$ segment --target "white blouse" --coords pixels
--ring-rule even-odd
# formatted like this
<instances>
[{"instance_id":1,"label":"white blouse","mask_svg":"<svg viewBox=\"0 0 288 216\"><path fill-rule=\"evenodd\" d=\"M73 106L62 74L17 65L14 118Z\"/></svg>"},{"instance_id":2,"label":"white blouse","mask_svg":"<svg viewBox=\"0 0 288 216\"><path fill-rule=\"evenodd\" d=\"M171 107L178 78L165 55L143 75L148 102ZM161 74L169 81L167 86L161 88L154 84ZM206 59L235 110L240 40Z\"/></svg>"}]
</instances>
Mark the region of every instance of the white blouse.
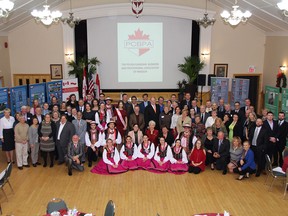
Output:
<instances>
[{"instance_id":1,"label":"white blouse","mask_svg":"<svg viewBox=\"0 0 288 216\"><path fill-rule=\"evenodd\" d=\"M119 152L118 152L117 148L114 148L114 155L113 160L114 158L115 165L119 165L118 164L120 160ZM109 165L113 165L113 164L107 157L107 152L106 147L103 152L103 159L104 163Z\"/></svg>"},{"instance_id":2,"label":"white blouse","mask_svg":"<svg viewBox=\"0 0 288 216\"><path fill-rule=\"evenodd\" d=\"M15 118L11 116L10 116L8 120L5 116L1 118L0 121L0 138L3 138L3 129L12 129L13 127L14 121L15 123Z\"/></svg>"},{"instance_id":3,"label":"white blouse","mask_svg":"<svg viewBox=\"0 0 288 216\"><path fill-rule=\"evenodd\" d=\"M171 120L170 130L171 129L172 129L176 128L178 119L180 115L174 114L173 113Z\"/></svg>"},{"instance_id":4,"label":"white blouse","mask_svg":"<svg viewBox=\"0 0 288 216\"><path fill-rule=\"evenodd\" d=\"M188 163L187 155L184 149L182 149L182 162L184 163ZM178 161L173 157L173 152L172 154L172 158L170 160L171 163L174 164Z\"/></svg>"},{"instance_id":5,"label":"white blouse","mask_svg":"<svg viewBox=\"0 0 288 216\"><path fill-rule=\"evenodd\" d=\"M123 160L127 160L128 158L124 153L125 149L125 145L124 143L120 151L120 158ZM134 149L132 157L132 160L135 160L137 158L138 152L137 146L135 143L133 149L134 147Z\"/></svg>"},{"instance_id":6,"label":"white blouse","mask_svg":"<svg viewBox=\"0 0 288 216\"><path fill-rule=\"evenodd\" d=\"M171 147L168 145L167 148L167 152L166 156L163 161L164 163L171 160L171 158L173 158ZM159 145L156 149L155 156L154 154L154 159L158 162L160 162L160 156L158 154L160 146Z\"/></svg>"},{"instance_id":7,"label":"white blouse","mask_svg":"<svg viewBox=\"0 0 288 216\"><path fill-rule=\"evenodd\" d=\"M155 152L155 148L153 143L150 143L150 146L149 145L148 150L149 148L150 147L150 151L148 155L147 156L148 159L152 159L152 156L153 158ZM141 143L138 147L138 158L143 158L145 157L143 153L141 152L142 148L143 143L142 145Z\"/></svg>"},{"instance_id":8,"label":"white blouse","mask_svg":"<svg viewBox=\"0 0 288 216\"><path fill-rule=\"evenodd\" d=\"M98 149L100 146L104 146L106 144L105 141L105 134L103 133L99 133L98 136L98 141L93 145L96 146ZM88 132L86 132L85 137L85 142L87 147L91 147L92 144L90 139L89 136Z\"/></svg>"}]
</instances>

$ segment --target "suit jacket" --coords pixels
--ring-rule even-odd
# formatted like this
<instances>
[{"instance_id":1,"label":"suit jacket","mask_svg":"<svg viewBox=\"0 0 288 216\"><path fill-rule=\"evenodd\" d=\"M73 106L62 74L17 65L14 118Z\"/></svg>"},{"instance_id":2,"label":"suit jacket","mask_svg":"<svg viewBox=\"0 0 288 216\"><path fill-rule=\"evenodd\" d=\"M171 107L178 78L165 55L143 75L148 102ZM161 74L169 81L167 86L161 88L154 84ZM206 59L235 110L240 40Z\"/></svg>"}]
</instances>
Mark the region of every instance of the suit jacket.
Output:
<instances>
[{"instance_id":1,"label":"suit jacket","mask_svg":"<svg viewBox=\"0 0 288 216\"><path fill-rule=\"evenodd\" d=\"M245 120L245 112L244 114L243 110L239 109L238 112L234 110L231 111L231 114L234 115L235 113L238 114L240 122L242 122L242 124Z\"/></svg>"},{"instance_id":2,"label":"suit jacket","mask_svg":"<svg viewBox=\"0 0 288 216\"><path fill-rule=\"evenodd\" d=\"M68 158L73 159L74 156L78 156L78 157L80 161L83 154L83 148L81 144L79 143L78 143L76 148L75 149L74 144L73 142L69 142L68 147L67 156Z\"/></svg>"},{"instance_id":3,"label":"suit jacket","mask_svg":"<svg viewBox=\"0 0 288 216\"><path fill-rule=\"evenodd\" d=\"M72 125L73 124L75 128L75 132L79 137L80 138L79 143L84 144L85 142L85 136L87 129L87 123L86 121L82 119L80 120L80 124L79 124L77 119L75 119L72 121Z\"/></svg>"},{"instance_id":4,"label":"suit jacket","mask_svg":"<svg viewBox=\"0 0 288 216\"><path fill-rule=\"evenodd\" d=\"M243 114L244 113L245 116L246 110L246 106L244 106L240 108L240 110Z\"/></svg>"},{"instance_id":5,"label":"suit jacket","mask_svg":"<svg viewBox=\"0 0 288 216\"><path fill-rule=\"evenodd\" d=\"M207 118L211 115L207 112L204 112L203 115L204 115L203 122L201 117L202 113L200 112L199 114L201 119L201 123L203 123L205 125Z\"/></svg>"},{"instance_id":6,"label":"suit jacket","mask_svg":"<svg viewBox=\"0 0 288 216\"><path fill-rule=\"evenodd\" d=\"M220 150L219 147L219 139L217 138L214 139L213 148L213 153L217 151L221 158L222 157L229 157L230 153L230 144L229 140L224 138L220 147ZM218 150L219 148L219 152Z\"/></svg>"},{"instance_id":7,"label":"suit jacket","mask_svg":"<svg viewBox=\"0 0 288 216\"><path fill-rule=\"evenodd\" d=\"M132 104L128 102L126 103L123 102L124 106L124 108L126 111L128 118L130 115L131 114L134 112Z\"/></svg>"},{"instance_id":8,"label":"suit jacket","mask_svg":"<svg viewBox=\"0 0 288 216\"><path fill-rule=\"evenodd\" d=\"M83 106L82 108L81 106L82 110L80 110L80 107L78 104L76 107L77 112L80 111L82 112L82 114L85 110L85 105L83 105Z\"/></svg>"},{"instance_id":9,"label":"suit jacket","mask_svg":"<svg viewBox=\"0 0 288 216\"><path fill-rule=\"evenodd\" d=\"M139 104L140 110L140 112L144 114L145 110L146 106L145 108L144 101ZM148 102L147 107L150 103L150 101L146 101Z\"/></svg>"},{"instance_id":10,"label":"suit jacket","mask_svg":"<svg viewBox=\"0 0 288 216\"><path fill-rule=\"evenodd\" d=\"M41 114L41 122L38 123L41 123L44 120L44 115ZM36 117L38 119L35 113L35 115L33 115L33 118L35 118ZM33 123L32 121L31 123ZM39 121L39 120L38 120Z\"/></svg>"},{"instance_id":11,"label":"suit jacket","mask_svg":"<svg viewBox=\"0 0 288 216\"><path fill-rule=\"evenodd\" d=\"M269 137L273 137L278 138L278 122L274 120L273 121L273 126L272 130L269 124L268 120L265 120L263 123L263 125L266 129L268 137L268 141L269 139ZM271 144L273 144L272 142Z\"/></svg>"},{"instance_id":12,"label":"suit jacket","mask_svg":"<svg viewBox=\"0 0 288 216\"><path fill-rule=\"evenodd\" d=\"M29 126L33 124L32 123L33 115L31 113L27 113L26 116L26 121L25 121Z\"/></svg>"},{"instance_id":13,"label":"suit jacket","mask_svg":"<svg viewBox=\"0 0 288 216\"><path fill-rule=\"evenodd\" d=\"M193 107L191 106L190 110L192 107L195 111L195 114L199 114L200 112L200 107L196 106L197 107Z\"/></svg>"},{"instance_id":14,"label":"suit jacket","mask_svg":"<svg viewBox=\"0 0 288 216\"><path fill-rule=\"evenodd\" d=\"M132 113L129 118L129 123L128 121L129 129L131 130L133 129L133 125L137 123L138 125L138 126L143 133L145 130L145 125L144 114L140 113L139 114L139 122L137 122L137 118L135 113Z\"/></svg>"},{"instance_id":15,"label":"suit jacket","mask_svg":"<svg viewBox=\"0 0 288 216\"><path fill-rule=\"evenodd\" d=\"M155 104L156 108L156 113L154 110L151 104L150 104L145 108L144 117L144 118L146 126L148 126L149 122L149 121L153 120L156 124L156 129L160 130L159 129L159 122L160 108L158 104Z\"/></svg>"},{"instance_id":16,"label":"suit jacket","mask_svg":"<svg viewBox=\"0 0 288 216\"><path fill-rule=\"evenodd\" d=\"M278 126L278 136L277 134L278 139L278 143L283 146L287 145L286 144L286 138L288 134L288 122L287 122L284 120L282 124L280 125L282 126Z\"/></svg>"},{"instance_id":17,"label":"suit jacket","mask_svg":"<svg viewBox=\"0 0 288 216\"><path fill-rule=\"evenodd\" d=\"M180 102L180 106L181 110L183 109L186 104L188 106L188 110L190 110L192 106L191 104L191 100L188 101L188 102L184 99Z\"/></svg>"},{"instance_id":18,"label":"suit jacket","mask_svg":"<svg viewBox=\"0 0 288 216\"><path fill-rule=\"evenodd\" d=\"M242 140L243 136L243 129L242 124L240 120L240 118L235 125L233 129L233 137L237 136L241 138Z\"/></svg>"},{"instance_id":19,"label":"suit jacket","mask_svg":"<svg viewBox=\"0 0 288 216\"><path fill-rule=\"evenodd\" d=\"M258 136L256 142L256 146L260 148L264 151L266 150L268 141L269 137L268 139L267 129L262 125L262 126L258 134ZM254 127L250 129L249 138L249 140L252 146L252 142L254 135L256 127L256 124Z\"/></svg>"},{"instance_id":20,"label":"suit jacket","mask_svg":"<svg viewBox=\"0 0 288 216\"><path fill-rule=\"evenodd\" d=\"M138 136L138 145L142 143L143 141L143 134L141 130L139 130L138 133L137 138ZM133 129L132 131L130 131L128 132L128 136L131 136L133 143L137 143L135 141L135 134Z\"/></svg>"},{"instance_id":21,"label":"suit jacket","mask_svg":"<svg viewBox=\"0 0 288 216\"><path fill-rule=\"evenodd\" d=\"M71 122L67 121L64 126L62 132L61 130L60 139L60 146L68 146L69 142L71 142L73 134L74 136L75 134L75 128L73 124ZM60 124L60 120L56 125L57 129L56 138L57 140Z\"/></svg>"}]
</instances>

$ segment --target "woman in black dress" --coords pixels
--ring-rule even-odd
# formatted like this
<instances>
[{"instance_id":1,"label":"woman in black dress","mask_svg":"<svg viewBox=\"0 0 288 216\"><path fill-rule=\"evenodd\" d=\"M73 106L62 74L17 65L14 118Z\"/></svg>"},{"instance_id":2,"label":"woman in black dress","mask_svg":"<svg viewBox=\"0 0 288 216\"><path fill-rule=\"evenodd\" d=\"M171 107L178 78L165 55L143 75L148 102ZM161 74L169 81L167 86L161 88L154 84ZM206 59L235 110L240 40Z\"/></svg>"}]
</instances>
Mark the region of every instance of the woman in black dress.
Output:
<instances>
[{"instance_id":1,"label":"woman in black dress","mask_svg":"<svg viewBox=\"0 0 288 216\"><path fill-rule=\"evenodd\" d=\"M92 106L88 103L86 103L85 106L85 111L83 113L83 117L82 117L87 123L87 131L91 130L90 129L90 123L95 121L95 111L92 111L91 107L92 109Z\"/></svg>"},{"instance_id":2,"label":"woman in black dress","mask_svg":"<svg viewBox=\"0 0 288 216\"><path fill-rule=\"evenodd\" d=\"M4 118L3 116L0 120L0 136L2 143L2 150L6 153L7 163L14 162L13 156L15 148L14 133L13 125L15 121L15 118L11 116L10 115L11 111L9 108L5 108L4 111Z\"/></svg>"},{"instance_id":3,"label":"woman in black dress","mask_svg":"<svg viewBox=\"0 0 288 216\"><path fill-rule=\"evenodd\" d=\"M204 144L204 147L206 151L206 165L209 165L210 163L211 170L214 170L214 164L213 151L212 153L213 148L213 144L214 140L213 131L211 127L208 127L206 130L206 134L204 135L202 139L202 143Z\"/></svg>"}]
</instances>

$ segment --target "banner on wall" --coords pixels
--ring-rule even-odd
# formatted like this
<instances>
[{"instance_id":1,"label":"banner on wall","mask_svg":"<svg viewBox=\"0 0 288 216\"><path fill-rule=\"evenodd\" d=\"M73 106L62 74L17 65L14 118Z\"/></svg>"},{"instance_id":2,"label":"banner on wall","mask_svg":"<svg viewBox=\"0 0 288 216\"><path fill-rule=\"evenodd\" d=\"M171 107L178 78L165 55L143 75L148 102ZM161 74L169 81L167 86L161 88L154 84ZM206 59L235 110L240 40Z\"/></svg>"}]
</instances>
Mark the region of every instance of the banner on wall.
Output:
<instances>
[{"instance_id":1,"label":"banner on wall","mask_svg":"<svg viewBox=\"0 0 288 216\"><path fill-rule=\"evenodd\" d=\"M265 86L265 108L274 113L274 118L276 118L278 117L279 107L279 102L280 88L277 87Z\"/></svg>"},{"instance_id":2,"label":"banner on wall","mask_svg":"<svg viewBox=\"0 0 288 216\"><path fill-rule=\"evenodd\" d=\"M10 99L11 113L13 116L16 112L21 110L21 106L26 105L27 105L27 85L22 85L24 86L19 86L10 88Z\"/></svg>"},{"instance_id":3,"label":"banner on wall","mask_svg":"<svg viewBox=\"0 0 288 216\"><path fill-rule=\"evenodd\" d=\"M245 99L248 98L249 98L249 86L250 80L248 79L244 79L234 78L236 79L232 79L231 96L231 106L233 110L234 108L234 104L236 101L239 102L241 107L245 106Z\"/></svg>"},{"instance_id":4,"label":"banner on wall","mask_svg":"<svg viewBox=\"0 0 288 216\"><path fill-rule=\"evenodd\" d=\"M69 100L69 96L72 94L75 94L76 96L76 100L79 100L78 83L78 79L76 78L72 78L74 79L67 79L62 81L62 100L65 101Z\"/></svg>"},{"instance_id":5,"label":"banner on wall","mask_svg":"<svg viewBox=\"0 0 288 216\"><path fill-rule=\"evenodd\" d=\"M40 105L44 105L42 104L46 101L46 97L45 95L46 91L45 86L46 88L45 83L40 83L36 84L30 84L29 87L29 93L30 103L30 107L33 103L33 100L38 100Z\"/></svg>"},{"instance_id":6,"label":"banner on wall","mask_svg":"<svg viewBox=\"0 0 288 216\"><path fill-rule=\"evenodd\" d=\"M0 117L1 119L4 115L4 110L5 108L9 108L8 101L8 88L0 88Z\"/></svg>"},{"instance_id":7,"label":"banner on wall","mask_svg":"<svg viewBox=\"0 0 288 216\"><path fill-rule=\"evenodd\" d=\"M62 80L58 80L60 81L55 81L47 82L46 85L47 99L47 103L50 104L51 100L51 98L55 96L60 104L61 101L62 103Z\"/></svg>"},{"instance_id":8,"label":"banner on wall","mask_svg":"<svg viewBox=\"0 0 288 216\"><path fill-rule=\"evenodd\" d=\"M225 100L223 101L226 103L228 103L228 98L229 84L229 80L228 78L212 77L211 78L211 101L217 103L221 98Z\"/></svg>"}]
</instances>

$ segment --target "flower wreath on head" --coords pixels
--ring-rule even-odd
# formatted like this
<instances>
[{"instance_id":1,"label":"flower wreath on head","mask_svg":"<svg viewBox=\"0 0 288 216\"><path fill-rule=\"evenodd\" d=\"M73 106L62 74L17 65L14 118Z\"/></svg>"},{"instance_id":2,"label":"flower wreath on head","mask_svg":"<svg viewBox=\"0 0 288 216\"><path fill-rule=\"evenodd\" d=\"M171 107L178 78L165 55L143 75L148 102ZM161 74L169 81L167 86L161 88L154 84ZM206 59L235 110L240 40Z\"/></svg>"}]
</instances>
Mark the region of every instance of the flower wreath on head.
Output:
<instances>
[{"instance_id":1,"label":"flower wreath on head","mask_svg":"<svg viewBox=\"0 0 288 216\"><path fill-rule=\"evenodd\" d=\"M285 88L287 87L287 78L285 74L281 71L279 71L277 75L276 86L276 87L280 87ZM281 79L282 81L282 87L281 84Z\"/></svg>"}]
</instances>

